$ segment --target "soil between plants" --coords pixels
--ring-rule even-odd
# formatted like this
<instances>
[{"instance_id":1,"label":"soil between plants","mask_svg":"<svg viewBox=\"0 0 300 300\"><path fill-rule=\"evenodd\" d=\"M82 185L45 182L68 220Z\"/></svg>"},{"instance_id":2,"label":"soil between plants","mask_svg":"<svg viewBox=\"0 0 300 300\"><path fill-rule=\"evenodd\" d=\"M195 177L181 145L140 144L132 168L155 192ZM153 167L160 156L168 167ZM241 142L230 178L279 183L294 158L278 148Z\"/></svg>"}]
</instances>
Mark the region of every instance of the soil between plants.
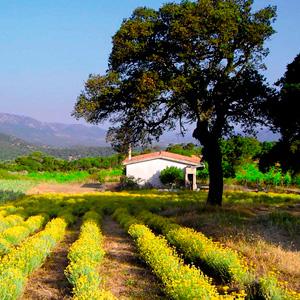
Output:
<instances>
[{"instance_id":1,"label":"soil between plants","mask_svg":"<svg viewBox=\"0 0 300 300\"><path fill-rule=\"evenodd\" d=\"M102 223L102 231L105 237L104 244L104 248L107 253L99 271L103 279L102 288L109 290L119 299L139 299L143 300L166 299L161 290L159 281L144 263L140 260L136 249L132 240L119 225L111 217L105 216Z\"/></svg>"},{"instance_id":2,"label":"soil between plants","mask_svg":"<svg viewBox=\"0 0 300 300\"><path fill-rule=\"evenodd\" d=\"M71 245L78 238L79 232L79 223L72 228L68 229L64 238L51 253L43 265L32 274L29 278L26 285L25 290L20 300L68 300L72 298L71 292L72 288L64 275L64 271L68 264L67 256Z\"/></svg>"}]
</instances>

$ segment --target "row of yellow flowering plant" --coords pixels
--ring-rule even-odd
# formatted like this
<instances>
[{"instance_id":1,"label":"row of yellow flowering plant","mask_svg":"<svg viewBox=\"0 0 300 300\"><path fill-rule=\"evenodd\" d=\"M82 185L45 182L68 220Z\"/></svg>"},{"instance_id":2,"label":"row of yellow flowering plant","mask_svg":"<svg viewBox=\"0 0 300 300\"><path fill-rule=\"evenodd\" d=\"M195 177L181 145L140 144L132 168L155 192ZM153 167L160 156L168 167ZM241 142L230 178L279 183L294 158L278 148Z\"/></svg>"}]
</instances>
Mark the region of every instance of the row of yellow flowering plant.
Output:
<instances>
[{"instance_id":1,"label":"row of yellow flowering plant","mask_svg":"<svg viewBox=\"0 0 300 300\"><path fill-rule=\"evenodd\" d=\"M0 219L2 219L2 218L12 214L22 213L24 212L24 208L22 207L17 206L17 207L13 205L9 204L5 204L0 207Z\"/></svg>"},{"instance_id":2,"label":"row of yellow flowering plant","mask_svg":"<svg viewBox=\"0 0 300 300\"><path fill-rule=\"evenodd\" d=\"M101 215L95 212L91 211L85 214L83 218L83 224L81 227L80 234L78 240L74 242L70 248L68 255L69 263L65 271L66 276L73 287L73 292L74 296L73 299L80 300L103 300L116 299L110 292L102 290L99 287L101 279L97 269L103 258L105 253L103 249L103 236L99 228L99 224L101 221Z\"/></svg>"},{"instance_id":3,"label":"row of yellow flowering plant","mask_svg":"<svg viewBox=\"0 0 300 300\"><path fill-rule=\"evenodd\" d=\"M163 282L165 293L172 299L200 299L244 299L244 294L236 295L222 295L218 294L216 287L212 284L211 279L206 276L198 269L193 266L186 265L183 261L177 254L174 249L169 246L165 238L160 236L157 236L148 228L135 218L130 215L127 210L122 208L116 210L113 216L118 221L125 226L125 228L129 226L128 232L134 240L141 256L146 263L150 266L158 278Z\"/></svg>"},{"instance_id":4,"label":"row of yellow flowering plant","mask_svg":"<svg viewBox=\"0 0 300 300\"><path fill-rule=\"evenodd\" d=\"M274 272L270 272L260 278L259 278L257 286L258 288L257 295L257 299L276 300L300 300L300 293L295 292L288 289L279 282Z\"/></svg>"},{"instance_id":5,"label":"row of yellow flowering plant","mask_svg":"<svg viewBox=\"0 0 300 300\"><path fill-rule=\"evenodd\" d=\"M59 241L63 238L67 224L63 218L55 218L46 225L44 230L27 239L18 247L14 249L8 254L3 257L0 262L0 300L14 300L19 298L22 293L27 277L35 270L40 267L57 243Z\"/></svg>"},{"instance_id":6,"label":"row of yellow flowering plant","mask_svg":"<svg viewBox=\"0 0 300 300\"><path fill-rule=\"evenodd\" d=\"M23 216L16 214L12 214L14 215L9 215L5 217L0 219L0 233L9 228L20 224L24 222L24 216Z\"/></svg>"},{"instance_id":7,"label":"row of yellow flowering plant","mask_svg":"<svg viewBox=\"0 0 300 300\"><path fill-rule=\"evenodd\" d=\"M7 229L0 233L0 256L6 254L12 250L13 246L17 245L30 235L41 228L48 219L48 216L44 215L36 215L38 216L34 216L30 217L25 221L19 225L14 226Z\"/></svg>"},{"instance_id":8,"label":"row of yellow flowering plant","mask_svg":"<svg viewBox=\"0 0 300 300\"><path fill-rule=\"evenodd\" d=\"M224 281L232 281L240 284L246 288L249 299L255 298L270 300L279 300L296 299L295 293L282 287L274 276L265 276L256 280L254 273L247 265L244 258L240 256L237 252L231 249L223 247L220 243L214 242L203 234L190 228L182 227L177 224L171 219L154 214L148 211L142 211L138 213L138 218L154 229L163 233L166 237L169 243L175 246L191 262L196 263L200 261L202 266L205 265L205 267L212 271Z\"/></svg>"},{"instance_id":9,"label":"row of yellow flowering plant","mask_svg":"<svg viewBox=\"0 0 300 300\"><path fill-rule=\"evenodd\" d=\"M191 262L198 264L199 262L203 265L218 277L224 282L236 282L244 286L250 284L254 278L249 269L244 259L235 251L231 249L223 247L220 243L214 242L203 234L192 229L180 226L173 221L165 217L154 214L148 211L143 211L138 214L138 218L144 221L147 225L164 234L169 242L182 252L187 259Z\"/></svg>"}]
</instances>

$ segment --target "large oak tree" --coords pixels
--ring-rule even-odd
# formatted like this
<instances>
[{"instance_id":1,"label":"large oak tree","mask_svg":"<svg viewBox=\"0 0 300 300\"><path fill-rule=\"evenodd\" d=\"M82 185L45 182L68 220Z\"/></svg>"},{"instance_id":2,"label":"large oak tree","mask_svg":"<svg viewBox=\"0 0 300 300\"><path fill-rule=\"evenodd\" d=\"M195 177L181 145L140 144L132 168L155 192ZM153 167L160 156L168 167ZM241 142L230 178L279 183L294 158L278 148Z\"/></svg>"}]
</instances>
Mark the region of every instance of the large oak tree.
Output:
<instances>
[{"instance_id":1,"label":"large oak tree","mask_svg":"<svg viewBox=\"0 0 300 300\"><path fill-rule=\"evenodd\" d=\"M85 85L85 89L78 98L74 112L74 116L96 124L109 119L112 125L108 135L111 141L117 146L146 143L159 138L164 131L172 129L179 125L183 135L190 124L194 125L193 135L203 146L205 158L209 165L210 182L208 198L208 203L221 206L223 189L222 158L219 143L222 136L229 135L233 130L234 124L239 124L246 131L251 131L256 124L264 121L261 106L271 92L258 71L262 66L262 59L268 52L263 43L274 33L272 26L277 10L270 6L253 13L252 0L200 0L165 4L158 10L143 8L136 9L130 18L124 20L120 28L113 38L113 47L109 61L109 67L105 75L91 75Z\"/></svg>"}]
</instances>

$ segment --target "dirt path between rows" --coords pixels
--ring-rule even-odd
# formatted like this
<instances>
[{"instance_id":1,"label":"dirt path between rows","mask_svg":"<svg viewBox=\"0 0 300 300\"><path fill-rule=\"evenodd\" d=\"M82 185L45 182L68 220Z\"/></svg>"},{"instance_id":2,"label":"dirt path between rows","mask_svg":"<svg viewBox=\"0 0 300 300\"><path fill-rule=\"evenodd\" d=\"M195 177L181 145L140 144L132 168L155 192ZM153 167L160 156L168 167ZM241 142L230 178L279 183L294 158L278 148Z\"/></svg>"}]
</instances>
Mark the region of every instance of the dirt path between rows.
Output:
<instances>
[{"instance_id":1,"label":"dirt path between rows","mask_svg":"<svg viewBox=\"0 0 300 300\"><path fill-rule=\"evenodd\" d=\"M30 189L25 193L28 195L38 194L53 193L75 194L92 193L96 193L106 191L106 190L110 191L114 191L118 188L118 183L106 183L104 184L88 182L84 183L57 183L47 182L43 182L36 185Z\"/></svg>"},{"instance_id":2,"label":"dirt path between rows","mask_svg":"<svg viewBox=\"0 0 300 300\"><path fill-rule=\"evenodd\" d=\"M72 194L85 193L91 193L95 192L100 191L100 185L94 184L71 183L57 184L59 183L50 183L44 182L46 183L40 183L29 190L28 190L26 194L30 195L34 194L55 193L68 193Z\"/></svg>"},{"instance_id":3,"label":"dirt path between rows","mask_svg":"<svg viewBox=\"0 0 300 300\"><path fill-rule=\"evenodd\" d=\"M138 299L142 300L165 299L164 295L162 294L158 280L156 278L147 267L139 258L135 247L131 239L117 223L110 217L106 216L103 221L102 226L102 231L105 236L104 247L106 252L106 256L103 263L100 268L100 273L103 277L103 285L104 289L109 290L119 299Z\"/></svg>"},{"instance_id":4,"label":"dirt path between rows","mask_svg":"<svg viewBox=\"0 0 300 300\"><path fill-rule=\"evenodd\" d=\"M64 270L67 266L68 263L67 256L69 248L73 242L77 239L79 232L79 227L77 224L75 227L68 230L63 241L60 242L55 249L51 252L51 256L49 256L44 264L30 276L26 286L21 300L64 300L71 299L71 290L72 288L68 282L64 274Z\"/></svg>"}]
</instances>

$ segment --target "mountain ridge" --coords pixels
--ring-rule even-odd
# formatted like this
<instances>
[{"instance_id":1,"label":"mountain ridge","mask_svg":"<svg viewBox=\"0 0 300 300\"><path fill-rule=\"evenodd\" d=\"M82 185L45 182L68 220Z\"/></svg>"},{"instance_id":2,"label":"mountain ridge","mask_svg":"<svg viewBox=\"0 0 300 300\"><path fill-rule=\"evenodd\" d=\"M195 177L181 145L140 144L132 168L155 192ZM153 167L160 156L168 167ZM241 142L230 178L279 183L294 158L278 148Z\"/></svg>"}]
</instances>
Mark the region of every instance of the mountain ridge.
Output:
<instances>
[{"instance_id":1,"label":"mountain ridge","mask_svg":"<svg viewBox=\"0 0 300 300\"><path fill-rule=\"evenodd\" d=\"M42 122L27 116L5 113L0 113L0 133L2 133L13 136L38 147L66 148L81 147L106 147L110 146L106 142L106 130L96 126L88 126L80 124L67 124L56 122ZM193 129L191 125L184 138L175 131L164 133L158 143L161 146L166 146L169 144L180 143L197 142L192 136ZM260 141L267 141L278 140L279 136L280 135L272 133L270 130L266 129L259 130L257 137ZM236 133L240 132L238 127Z\"/></svg>"},{"instance_id":2,"label":"mountain ridge","mask_svg":"<svg viewBox=\"0 0 300 300\"><path fill-rule=\"evenodd\" d=\"M9 135L19 138L29 143L41 146L47 145L48 146L64 148L66 147L83 146L107 146L105 138L106 134L106 130L96 126L89 126L78 124L71 124L43 122L27 116L5 113L0 113L0 132Z\"/></svg>"}]
</instances>

